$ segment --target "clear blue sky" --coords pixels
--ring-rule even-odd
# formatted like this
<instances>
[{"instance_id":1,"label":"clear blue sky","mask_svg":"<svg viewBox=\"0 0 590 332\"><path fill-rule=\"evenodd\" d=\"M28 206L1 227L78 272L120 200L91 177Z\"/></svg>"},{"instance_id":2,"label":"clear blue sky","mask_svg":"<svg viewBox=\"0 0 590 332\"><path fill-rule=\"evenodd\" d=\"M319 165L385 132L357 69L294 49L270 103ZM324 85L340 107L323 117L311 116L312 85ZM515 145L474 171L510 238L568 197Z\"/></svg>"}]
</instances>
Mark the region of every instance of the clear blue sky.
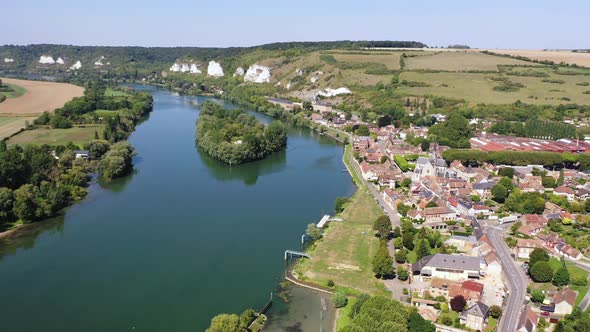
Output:
<instances>
[{"instance_id":1,"label":"clear blue sky","mask_svg":"<svg viewBox=\"0 0 590 332\"><path fill-rule=\"evenodd\" d=\"M590 0L407 0L403 1L383 0L254 0L248 1L212 0L165 0L5 0L1 7L0 30L0 44L54 43L84 45L197 46L247 46L279 41L356 40L414 40L437 46L458 43L487 48L590 48Z\"/></svg>"}]
</instances>

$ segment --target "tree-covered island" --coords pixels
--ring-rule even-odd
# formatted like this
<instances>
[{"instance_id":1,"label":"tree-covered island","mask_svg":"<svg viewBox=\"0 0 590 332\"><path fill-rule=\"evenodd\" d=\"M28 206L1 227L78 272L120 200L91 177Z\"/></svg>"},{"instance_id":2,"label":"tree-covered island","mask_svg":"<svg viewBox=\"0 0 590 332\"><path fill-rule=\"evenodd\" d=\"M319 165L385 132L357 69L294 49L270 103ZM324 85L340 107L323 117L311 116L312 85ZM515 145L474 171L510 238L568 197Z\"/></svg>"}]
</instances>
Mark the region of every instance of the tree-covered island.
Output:
<instances>
[{"instance_id":1,"label":"tree-covered island","mask_svg":"<svg viewBox=\"0 0 590 332\"><path fill-rule=\"evenodd\" d=\"M222 106L212 101L207 101L202 105L200 115L196 124L196 138L198 146L204 150L210 156L227 164L236 165L261 159L286 147L287 139L287 133L284 125L279 121L275 121L267 126L257 120L254 116L248 115L245 111L236 109L226 109Z\"/></svg>"}]
</instances>

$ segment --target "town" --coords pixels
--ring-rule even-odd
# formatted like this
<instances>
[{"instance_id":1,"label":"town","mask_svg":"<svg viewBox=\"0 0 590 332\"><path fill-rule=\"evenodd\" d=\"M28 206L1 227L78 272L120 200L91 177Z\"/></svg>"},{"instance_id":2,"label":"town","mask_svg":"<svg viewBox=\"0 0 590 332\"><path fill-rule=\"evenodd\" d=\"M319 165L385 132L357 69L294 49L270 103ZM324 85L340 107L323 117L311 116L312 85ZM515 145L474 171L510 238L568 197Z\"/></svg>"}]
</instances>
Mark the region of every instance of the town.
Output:
<instances>
[{"instance_id":1,"label":"town","mask_svg":"<svg viewBox=\"0 0 590 332\"><path fill-rule=\"evenodd\" d=\"M400 299L416 306L422 318L434 322L438 331L546 331L578 307L584 311L589 307L588 282L590 260L586 256L588 244L588 219L585 214L590 208L590 173L576 168L547 169L541 165L465 164L458 160L445 160L443 152L450 148L436 143L429 145L408 143L408 137L428 137L428 128L416 126L397 128L393 125L378 126L337 110L325 101L317 100L309 105L271 97L270 102L287 110L305 107L314 109L309 117L319 128L320 132L350 140L355 167L368 185L374 187L375 198L390 217L394 235L392 255L396 265L409 272L409 278L403 284L403 294ZM558 140L521 138L485 133L492 124L483 122L480 130L471 139L472 148L483 151L535 151L561 153L590 152L590 144L583 140ZM409 229L429 240L429 234L436 233L438 241L422 242L427 249L415 248L412 242L406 243L404 233ZM445 122L445 115L434 114L434 122Z\"/></svg>"}]
</instances>

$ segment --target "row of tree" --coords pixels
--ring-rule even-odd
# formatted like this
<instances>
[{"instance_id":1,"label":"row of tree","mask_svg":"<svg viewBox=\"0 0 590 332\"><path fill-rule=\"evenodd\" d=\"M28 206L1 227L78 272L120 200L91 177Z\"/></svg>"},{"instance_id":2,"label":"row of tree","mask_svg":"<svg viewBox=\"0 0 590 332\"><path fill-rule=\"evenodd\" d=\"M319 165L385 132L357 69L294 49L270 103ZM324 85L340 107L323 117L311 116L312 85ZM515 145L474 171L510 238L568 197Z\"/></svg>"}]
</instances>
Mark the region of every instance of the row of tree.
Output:
<instances>
[{"instance_id":1,"label":"row of tree","mask_svg":"<svg viewBox=\"0 0 590 332\"><path fill-rule=\"evenodd\" d=\"M279 121L275 121L266 127L252 116L243 111L235 109L230 110L212 101L206 101L201 107L201 112L197 122L196 137L198 146L214 158L229 164L235 165L264 158L268 155L285 148L287 141L287 133L284 125Z\"/></svg>"},{"instance_id":2,"label":"row of tree","mask_svg":"<svg viewBox=\"0 0 590 332\"><path fill-rule=\"evenodd\" d=\"M590 169L590 154L586 153L573 154L567 152L563 153L528 151L492 151L488 152L479 150L461 149L450 149L443 152L443 158L449 162L458 160L465 164L472 165L478 165L484 163L490 163L499 165L504 164L508 165L523 166L534 164L535 165L542 165L548 167L563 167L585 169Z\"/></svg>"}]
</instances>

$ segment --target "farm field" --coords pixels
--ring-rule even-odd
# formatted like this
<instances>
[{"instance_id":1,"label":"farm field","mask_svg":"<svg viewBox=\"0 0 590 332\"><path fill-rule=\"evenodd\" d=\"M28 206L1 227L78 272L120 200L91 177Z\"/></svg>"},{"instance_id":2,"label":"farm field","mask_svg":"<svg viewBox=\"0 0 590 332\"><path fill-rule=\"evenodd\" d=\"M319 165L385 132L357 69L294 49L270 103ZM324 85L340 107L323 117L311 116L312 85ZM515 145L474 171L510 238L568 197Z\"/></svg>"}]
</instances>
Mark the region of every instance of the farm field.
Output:
<instances>
[{"instance_id":1,"label":"farm field","mask_svg":"<svg viewBox=\"0 0 590 332\"><path fill-rule=\"evenodd\" d=\"M6 78L2 78L3 83L17 85L27 90L24 94L17 98L9 98L0 104L0 113L23 114L30 114L32 115L39 114L45 111L52 111L62 106L68 101L75 97L82 96L84 89L80 87L71 84L50 82L21 80Z\"/></svg>"},{"instance_id":2,"label":"farm field","mask_svg":"<svg viewBox=\"0 0 590 332\"><path fill-rule=\"evenodd\" d=\"M66 129L56 129L40 128L24 131L10 138L8 142L10 144L17 144L24 145L31 144L40 145L44 144L59 145L63 145L71 142L79 146L87 143L95 137L95 132L102 133L103 129L103 125L91 125L83 127L74 127Z\"/></svg>"},{"instance_id":3,"label":"farm field","mask_svg":"<svg viewBox=\"0 0 590 332\"><path fill-rule=\"evenodd\" d=\"M37 117L28 117L6 116L0 116L0 140L10 136L17 132L26 126L26 121L32 122Z\"/></svg>"},{"instance_id":4,"label":"farm field","mask_svg":"<svg viewBox=\"0 0 590 332\"><path fill-rule=\"evenodd\" d=\"M554 104L576 103L586 105L590 104L590 95L583 92L590 90L587 86L577 85L590 80L587 76L555 75L548 77L506 76L511 82L520 83L525 85L517 91L509 92L495 91L494 89L499 83L490 79L499 75L483 73L464 73L442 72L437 73L415 72L401 72L400 80L423 82L431 85L427 87L417 87L401 86L397 92L406 95L435 95L467 100L476 103L505 104L513 103L518 100L532 104ZM543 82L543 80L563 80L562 84Z\"/></svg>"},{"instance_id":5,"label":"farm field","mask_svg":"<svg viewBox=\"0 0 590 332\"><path fill-rule=\"evenodd\" d=\"M6 96L6 98L15 98L20 96L24 94L27 90L24 88L18 85L14 84L8 84L4 82L2 83L3 87L7 86L10 91L0 91L0 94L2 94Z\"/></svg>"},{"instance_id":6,"label":"farm field","mask_svg":"<svg viewBox=\"0 0 590 332\"><path fill-rule=\"evenodd\" d=\"M473 52L439 52L423 56L409 57L405 59L406 69L411 70L429 70L462 71L498 71L498 65L529 65L529 62L479 53Z\"/></svg>"},{"instance_id":7,"label":"farm field","mask_svg":"<svg viewBox=\"0 0 590 332\"><path fill-rule=\"evenodd\" d=\"M535 60L543 61L546 60L558 63L565 62L563 63L574 64L586 67L590 67L590 53L580 53L563 50L563 51L523 50L495 49L488 49L488 51L500 54L505 54L515 56L523 56Z\"/></svg>"}]
</instances>

